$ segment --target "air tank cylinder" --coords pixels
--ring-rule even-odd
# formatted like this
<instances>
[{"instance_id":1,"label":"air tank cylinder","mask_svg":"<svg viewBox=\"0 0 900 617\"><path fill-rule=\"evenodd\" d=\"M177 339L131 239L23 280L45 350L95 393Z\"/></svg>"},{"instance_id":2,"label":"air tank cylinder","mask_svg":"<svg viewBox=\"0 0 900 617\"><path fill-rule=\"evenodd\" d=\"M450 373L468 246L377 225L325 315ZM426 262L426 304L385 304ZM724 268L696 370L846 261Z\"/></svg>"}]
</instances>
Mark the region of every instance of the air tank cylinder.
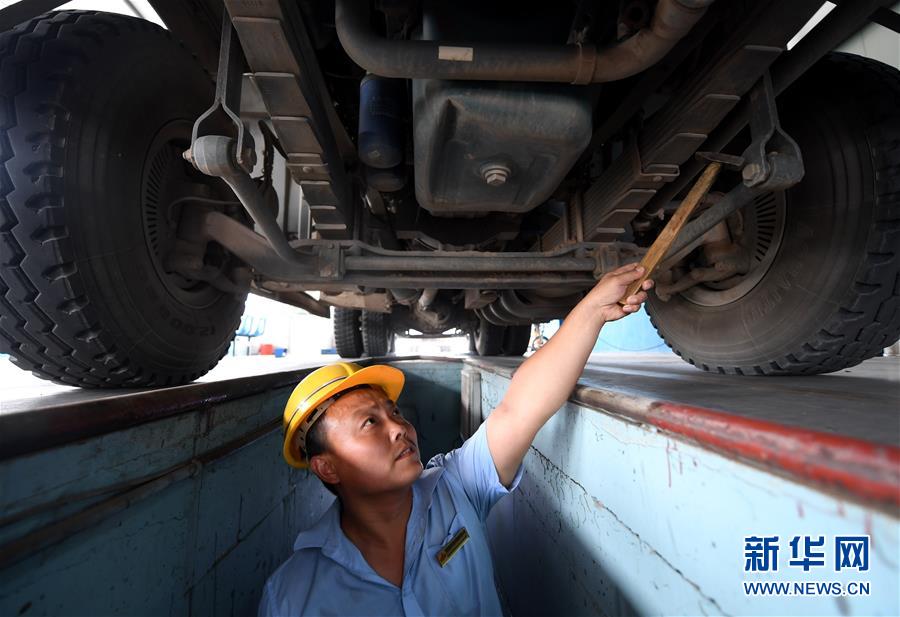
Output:
<instances>
[{"instance_id":1,"label":"air tank cylinder","mask_svg":"<svg viewBox=\"0 0 900 617\"><path fill-rule=\"evenodd\" d=\"M363 79L360 86L359 138L358 143L360 160L367 166L377 169L388 169L396 167L403 162L404 148L404 132L403 119L406 90L404 80L385 78L369 74Z\"/></svg>"}]
</instances>

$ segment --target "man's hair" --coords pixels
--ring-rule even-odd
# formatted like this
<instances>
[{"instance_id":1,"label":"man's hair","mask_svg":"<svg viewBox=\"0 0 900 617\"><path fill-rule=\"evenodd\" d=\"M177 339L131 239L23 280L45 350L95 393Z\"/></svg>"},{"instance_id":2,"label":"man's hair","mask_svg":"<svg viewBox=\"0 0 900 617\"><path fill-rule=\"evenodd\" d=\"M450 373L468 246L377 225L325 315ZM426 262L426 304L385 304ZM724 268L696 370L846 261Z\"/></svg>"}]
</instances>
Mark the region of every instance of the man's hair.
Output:
<instances>
[{"instance_id":1,"label":"man's hair","mask_svg":"<svg viewBox=\"0 0 900 617\"><path fill-rule=\"evenodd\" d=\"M306 444L305 454L308 462L314 456L325 453L327 448L323 419L327 414L327 410L321 417L314 422L307 432L305 440ZM383 391L380 387L367 384L363 384L350 388L338 394L338 398L358 389L368 388ZM326 482L320 479L325 488L338 497L338 494L334 485Z\"/></svg>"},{"instance_id":2,"label":"man's hair","mask_svg":"<svg viewBox=\"0 0 900 617\"><path fill-rule=\"evenodd\" d=\"M321 417L310 427L306 435L306 450L305 454L308 462L314 456L324 453L326 450L326 446L324 424ZM327 490L337 496L337 492L333 484L324 481L320 479Z\"/></svg>"}]
</instances>

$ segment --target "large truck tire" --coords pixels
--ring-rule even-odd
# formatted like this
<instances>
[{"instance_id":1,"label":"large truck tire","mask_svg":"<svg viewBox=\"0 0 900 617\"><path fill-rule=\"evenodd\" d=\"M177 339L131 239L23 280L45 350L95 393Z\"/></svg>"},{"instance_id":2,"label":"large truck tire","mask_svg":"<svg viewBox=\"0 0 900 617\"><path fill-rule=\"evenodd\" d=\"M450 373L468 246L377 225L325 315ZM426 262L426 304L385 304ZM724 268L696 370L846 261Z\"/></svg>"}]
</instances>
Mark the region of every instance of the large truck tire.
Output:
<instances>
[{"instance_id":1,"label":"large truck tire","mask_svg":"<svg viewBox=\"0 0 900 617\"><path fill-rule=\"evenodd\" d=\"M0 336L0 347L19 366L53 382L86 387L128 387L173 385L191 381L214 367L227 350L241 316L246 295L224 293L204 283L177 279L163 268L158 248L171 232L165 210L185 187L206 183L211 201L220 187L188 166L179 155L189 144L191 124L213 99L212 81L190 54L163 29L140 19L93 12L57 12L38 17L0 34Z\"/></svg>"},{"instance_id":2,"label":"large truck tire","mask_svg":"<svg viewBox=\"0 0 900 617\"><path fill-rule=\"evenodd\" d=\"M378 357L387 355L391 352L394 335L391 326L389 314L369 311L362 311L361 320L361 328L364 354L369 357Z\"/></svg>"},{"instance_id":3,"label":"large truck tire","mask_svg":"<svg viewBox=\"0 0 900 617\"><path fill-rule=\"evenodd\" d=\"M783 200L762 200L756 207L769 208L767 237L777 244L760 252L775 255L753 287L738 295L734 288L723 290L693 288L664 302L651 293L647 309L660 335L677 354L703 370L729 374L764 375L805 375L831 372L853 366L878 354L900 337L900 72L877 61L835 52L822 60L778 100L782 125L801 147L805 168L804 181L784 193Z\"/></svg>"},{"instance_id":4,"label":"large truck tire","mask_svg":"<svg viewBox=\"0 0 900 617\"><path fill-rule=\"evenodd\" d=\"M527 351L531 325L504 326L493 324L482 318L479 318L477 329L470 334L470 347L480 356L521 356Z\"/></svg>"},{"instance_id":5,"label":"large truck tire","mask_svg":"<svg viewBox=\"0 0 900 617\"><path fill-rule=\"evenodd\" d=\"M479 318L478 325L476 329L470 334L470 341L478 356L490 356L501 355L502 351L505 327L493 324L482 318Z\"/></svg>"},{"instance_id":6,"label":"large truck tire","mask_svg":"<svg viewBox=\"0 0 900 617\"><path fill-rule=\"evenodd\" d=\"M513 326L508 326L504 334L503 351L503 355L510 356L522 356L528 349L531 331L531 325L517 325Z\"/></svg>"},{"instance_id":7,"label":"large truck tire","mask_svg":"<svg viewBox=\"0 0 900 617\"><path fill-rule=\"evenodd\" d=\"M360 358L363 354L363 342L361 328L361 311L347 308L335 307L332 316L332 320L336 351L341 358Z\"/></svg>"}]
</instances>

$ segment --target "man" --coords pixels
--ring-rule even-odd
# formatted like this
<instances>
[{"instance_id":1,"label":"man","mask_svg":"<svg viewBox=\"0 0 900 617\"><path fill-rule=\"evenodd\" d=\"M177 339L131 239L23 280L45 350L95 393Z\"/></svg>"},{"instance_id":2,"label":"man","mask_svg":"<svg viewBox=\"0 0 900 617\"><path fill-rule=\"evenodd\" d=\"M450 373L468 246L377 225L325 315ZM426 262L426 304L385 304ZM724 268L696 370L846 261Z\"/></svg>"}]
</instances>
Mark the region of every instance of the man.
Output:
<instances>
[{"instance_id":1,"label":"man","mask_svg":"<svg viewBox=\"0 0 900 617\"><path fill-rule=\"evenodd\" d=\"M401 371L381 364L364 368L344 362L315 370L298 385L285 408L284 456L291 465L310 468L338 498L313 527L301 533L294 544L295 553L266 581L259 615L410 615L501 614L484 524L492 505L520 483L523 458L539 429L565 403L583 369L603 324L637 311L646 299L645 290L628 297L624 307L618 304L628 285L644 273L637 264L630 264L605 275L570 313L555 336L518 368L503 399L472 437L455 451L432 458L424 470L419 455L415 428L401 416L395 403L405 382ZM641 287L648 291L653 283L647 279Z\"/></svg>"}]
</instances>

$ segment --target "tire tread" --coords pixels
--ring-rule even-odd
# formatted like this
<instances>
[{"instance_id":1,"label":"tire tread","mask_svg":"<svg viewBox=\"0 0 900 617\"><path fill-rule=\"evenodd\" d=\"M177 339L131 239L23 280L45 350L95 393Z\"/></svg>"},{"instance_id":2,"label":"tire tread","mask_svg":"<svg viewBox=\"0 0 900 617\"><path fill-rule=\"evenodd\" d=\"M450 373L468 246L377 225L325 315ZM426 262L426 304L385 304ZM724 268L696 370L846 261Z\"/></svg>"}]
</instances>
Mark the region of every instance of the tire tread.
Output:
<instances>
[{"instance_id":1,"label":"tire tread","mask_svg":"<svg viewBox=\"0 0 900 617\"><path fill-rule=\"evenodd\" d=\"M360 328L360 311L336 306L333 310L332 320L336 351L343 358L359 358L363 352L363 343Z\"/></svg>"},{"instance_id":2,"label":"tire tread","mask_svg":"<svg viewBox=\"0 0 900 617\"><path fill-rule=\"evenodd\" d=\"M369 311L362 311L361 322L362 341L364 354L369 357L376 357L388 355L390 348L390 338L392 334L390 327L390 322L388 314Z\"/></svg>"}]
</instances>

